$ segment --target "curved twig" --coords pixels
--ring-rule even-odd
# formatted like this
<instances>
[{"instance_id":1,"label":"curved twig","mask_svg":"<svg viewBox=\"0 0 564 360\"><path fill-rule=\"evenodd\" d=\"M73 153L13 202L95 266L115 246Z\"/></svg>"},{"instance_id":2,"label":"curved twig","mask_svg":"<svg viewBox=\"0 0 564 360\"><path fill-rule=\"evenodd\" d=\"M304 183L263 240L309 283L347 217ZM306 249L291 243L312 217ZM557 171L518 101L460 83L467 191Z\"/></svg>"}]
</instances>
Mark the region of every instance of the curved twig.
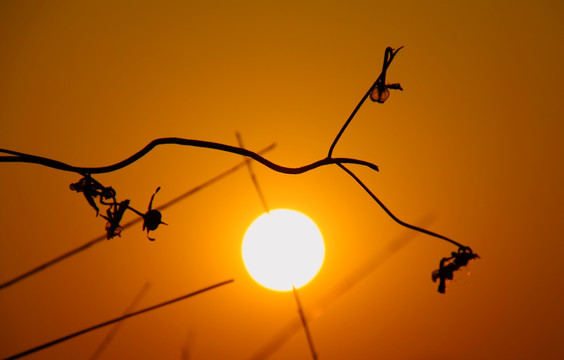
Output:
<instances>
[{"instance_id":1,"label":"curved twig","mask_svg":"<svg viewBox=\"0 0 564 360\"><path fill-rule=\"evenodd\" d=\"M128 158L115 164L101 167L80 167L74 166L55 160L43 157L27 154L5 149L0 149L1 153L9 154L14 156L0 156L0 162L17 162L34 163L60 170L79 173L80 174L96 174L112 172L123 168L130 165L144 156L157 146L167 144L171 144L195 147L207 148L232 153L251 158L277 172L294 175L301 174L319 167L334 164L355 164L365 166L378 171L377 165L366 161L348 158L325 158L304 166L294 168L282 166L271 162L255 152L242 148L214 142L199 140L170 137L156 139L152 141L142 149Z\"/></svg>"},{"instance_id":2,"label":"curved twig","mask_svg":"<svg viewBox=\"0 0 564 360\"><path fill-rule=\"evenodd\" d=\"M361 99L349 117L341 128L339 132L331 145L328 153L328 157L331 158L332 156L333 151L337 143L344 132L358 111L364 103L368 97L375 87L377 82L376 80Z\"/></svg>"},{"instance_id":3,"label":"curved twig","mask_svg":"<svg viewBox=\"0 0 564 360\"><path fill-rule=\"evenodd\" d=\"M447 237L407 223L396 217L353 172L344 166L344 164L355 164L367 167L378 172L378 166L366 161L348 158L333 158L332 153L338 141L362 105L376 88L402 90L399 84L385 84L386 72L395 56L403 47L394 50L390 47L386 48L382 70L379 76L362 98L340 130L330 147L327 157L307 165L295 168L282 166L274 163L254 152L241 147L236 147L219 143L199 140L171 137L156 139L152 141L142 149L125 160L112 165L101 167L77 167L55 160L4 149L0 149L0 153L4 153L12 156L0 156L0 162L19 162L34 163L60 170L74 172L84 175L106 173L115 171L125 167L138 160L157 146L167 144L172 144L213 149L243 156L254 160L277 172L294 175L301 174L322 166L336 164L349 174L378 204L394 221L407 228L447 241L463 249L468 248ZM374 101L382 103L386 100L379 97ZM140 214L137 210L131 209L136 213Z\"/></svg>"},{"instance_id":4,"label":"curved twig","mask_svg":"<svg viewBox=\"0 0 564 360\"><path fill-rule=\"evenodd\" d=\"M403 221L394 215L372 191L350 170L343 165L344 164L336 164L350 175L378 204L394 221L403 226L409 229L417 231L433 237L441 239L451 243L461 248L465 249L469 248L447 237L414 225L412 225Z\"/></svg>"}]
</instances>

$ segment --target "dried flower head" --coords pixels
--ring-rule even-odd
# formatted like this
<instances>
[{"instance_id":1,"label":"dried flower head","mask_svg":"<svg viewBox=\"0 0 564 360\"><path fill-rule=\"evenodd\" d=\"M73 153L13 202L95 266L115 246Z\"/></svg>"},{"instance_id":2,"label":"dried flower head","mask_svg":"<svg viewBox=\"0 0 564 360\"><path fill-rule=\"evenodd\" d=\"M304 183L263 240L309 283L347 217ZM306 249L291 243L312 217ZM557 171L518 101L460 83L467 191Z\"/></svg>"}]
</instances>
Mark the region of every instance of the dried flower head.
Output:
<instances>
[{"instance_id":1,"label":"dried flower head","mask_svg":"<svg viewBox=\"0 0 564 360\"><path fill-rule=\"evenodd\" d=\"M383 66L382 72L376 81L370 94L370 98L373 102L384 103L389 96L389 89L398 90L402 91L403 89L399 83L386 84L386 73L388 68L391 63L397 52L403 48L403 46L394 51L391 47L386 48Z\"/></svg>"},{"instance_id":2,"label":"dried flower head","mask_svg":"<svg viewBox=\"0 0 564 360\"><path fill-rule=\"evenodd\" d=\"M90 205L96 212L97 217L99 213L99 209L95 201L95 197L99 197L100 204L107 205L111 204L104 201L109 200L113 200L113 204L116 202L115 198L116 194L115 190L111 187L105 187L98 182L89 175L86 175L76 183L70 183L70 189L79 193L82 192L87 201Z\"/></svg>"},{"instance_id":3,"label":"dried flower head","mask_svg":"<svg viewBox=\"0 0 564 360\"><path fill-rule=\"evenodd\" d=\"M125 200L119 203L111 204L107 210L107 216L101 215L107 222L105 228L106 232L106 236L108 240L116 236L120 236L120 234L123 228L120 224L122 218L125 211L129 206L130 200Z\"/></svg>"},{"instance_id":4,"label":"dried flower head","mask_svg":"<svg viewBox=\"0 0 564 360\"><path fill-rule=\"evenodd\" d=\"M147 230L147 238L152 241L154 241L154 238L149 237L149 232L157 229L160 224L168 225L162 221L162 215L159 210L153 209L152 208L153 201L156 194L160 189L160 187L158 187L155 192L152 196L148 208L148 210L143 216L144 221L143 226L143 230Z\"/></svg>"},{"instance_id":5,"label":"dried flower head","mask_svg":"<svg viewBox=\"0 0 564 360\"><path fill-rule=\"evenodd\" d=\"M438 293L445 293L446 289L446 280L452 280L454 276L454 271L458 270L462 267L467 265L469 261L475 259L479 258L478 254L474 254L469 247L460 247L457 252L452 252L450 257L441 259L439 269L432 271L432 278L433 282L439 281Z\"/></svg>"}]
</instances>

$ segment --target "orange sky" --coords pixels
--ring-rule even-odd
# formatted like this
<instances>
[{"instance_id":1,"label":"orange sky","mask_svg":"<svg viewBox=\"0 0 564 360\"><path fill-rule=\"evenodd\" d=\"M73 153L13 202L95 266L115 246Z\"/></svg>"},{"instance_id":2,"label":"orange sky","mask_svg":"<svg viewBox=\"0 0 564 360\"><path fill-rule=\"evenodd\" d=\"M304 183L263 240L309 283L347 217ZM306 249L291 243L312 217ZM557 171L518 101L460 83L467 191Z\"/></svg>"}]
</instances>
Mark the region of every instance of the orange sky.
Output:
<instances>
[{"instance_id":1,"label":"orange sky","mask_svg":"<svg viewBox=\"0 0 564 360\"><path fill-rule=\"evenodd\" d=\"M308 1L158 1L98 1L85 4L72 1L1 1L0 13L0 147L45 156L79 166L106 166L128 157L156 137L173 136L237 144L235 132L240 131L247 147L256 151L276 141L277 147L265 157L281 165L298 166L323 158L340 127L380 72L384 48L404 46L388 72L388 82L400 82L406 91L393 93L384 105L366 102L334 151L335 156L357 157L380 165L379 174L354 166L355 171L389 208L403 220L416 224L431 216L428 228L472 247L483 259L472 264L469 279L460 273L445 295L438 294L430 275L442 258L457 248L436 239L410 232L392 221L352 179L334 165L296 176L279 174L258 164L254 167L270 207L300 210L316 220L326 240L326 259L321 271L299 294L306 311L313 311L333 286L399 236L414 236L412 241L328 307L309 325L320 359L501 359L559 358L564 320L563 247L561 224L564 218L564 134L562 102L564 75L564 2L555 1ZM126 321L101 358L180 359L187 345L193 359L248 359L298 316L292 294L269 291L255 283L246 273L239 251L244 231L263 209L247 172L240 171L163 212L168 225L153 233L157 240L150 243L140 225L0 292L0 358L4 357L122 314L147 281L151 286L139 305L139 309L230 278L236 282L197 297ZM103 234L104 224L81 196L68 189L81 176L29 164L0 164L0 283ZM162 188L155 200L156 207L241 161L238 156L205 149L168 146L159 148L126 169L95 177L144 212L157 185ZM110 328L104 328L32 355L30 359L89 359ZM305 336L301 330L272 355L271 359L310 359Z\"/></svg>"}]
</instances>

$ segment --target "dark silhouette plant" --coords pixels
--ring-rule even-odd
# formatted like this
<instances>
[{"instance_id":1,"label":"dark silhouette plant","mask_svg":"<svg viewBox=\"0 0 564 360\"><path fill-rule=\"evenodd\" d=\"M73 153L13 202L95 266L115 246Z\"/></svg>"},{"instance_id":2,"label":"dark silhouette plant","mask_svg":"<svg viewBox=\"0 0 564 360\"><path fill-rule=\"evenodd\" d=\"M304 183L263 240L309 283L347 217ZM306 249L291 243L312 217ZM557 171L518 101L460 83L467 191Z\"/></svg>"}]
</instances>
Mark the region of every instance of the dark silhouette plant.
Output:
<instances>
[{"instance_id":1,"label":"dark silhouette plant","mask_svg":"<svg viewBox=\"0 0 564 360\"><path fill-rule=\"evenodd\" d=\"M446 280L452 280L454 271L458 270L462 267L466 266L470 260L479 258L478 254L474 254L470 248L460 247L457 252L452 252L450 257L446 257L440 260L439 269L432 272L432 279L434 283L439 279L438 293L445 293L446 289Z\"/></svg>"},{"instance_id":2,"label":"dark silhouette plant","mask_svg":"<svg viewBox=\"0 0 564 360\"><path fill-rule=\"evenodd\" d=\"M100 204L107 205L106 215L101 215L107 220L106 229L108 239L119 236L122 228L120 222L125 211L129 209L133 211L143 218L144 222L143 230L147 230L147 237L151 240L155 240L148 236L148 231L155 230L162 221L160 212L151 212L152 198L150 203L148 212L144 214L129 206L129 199L118 203L115 198L115 191L110 187L105 187L93 179L91 175L116 171L132 164L158 146L168 144L207 148L240 155L252 159L277 172L296 175L310 171L322 166L337 165L357 182L392 219L402 226L451 243L458 247L458 254L466 254L469 260L479 258L470 248L447 237L423 228L412 225L401 220L391 212L375 194L345 165L354 164L367 167L378 172L378 166L370 162L352 158L336 158L332 156L334 149L345 130L368 97L373 101L379 103L383 103L389 98L389 89L398 90L404 90L399 83L386 84L387 71L393 60L402 47L395 50L389 47L385 51L383 65L381 73L362 98L342 127L331 145L327 157L310 164L295 168L278 165L266 159L257 153L243 148L207 141L172 137L156 139L152 141L142 149L128 158L115 164L101 167L77 167L56 160L0 148L0 152L10 156L0 156L0 162L21 162L38 164L55 169L81 174L83 178L78 182L71 185L72 190L83 193L90 205L98 214L99 210L94 199L99 198ZM460 256L456 266L445 268L438 277L442 283L451 278L451 273L460 268L464 262ZM444 286L440 286L439 292L444 293Z\"/></svg>"},{"instance_id":3,"label":"dark silhouette plant","mask_svg":"<svg viewBox=\"0 0 564 360\"><path fill-rule=\"evenodd\" d=\"M366 186L356 174L345 165L354 164L378 171L377 165L367 161L350 158L334 158L333 152L339 140L348 126L368 97L374 102L383 104L389 97L389 90L404 90L399 83L386 84L387 71L396 55L403 47L396 50L389 47L385 51L382 72L361 99L334 139L325 158L300 167L287 167L276 164L266 159L258 153L243 148L241 137L238 138L240 147L207 141L172 137L156 139L152 141L142 149L128 158L115 164L101 167L77 167L56 160L6 149L0 149L0 153L8 154L0 157L0 162L33 163L59 170L73 172L83 176L79 181L70 185L70 189L83 194L91 208L99 215L101 206L107 207L105 213L100 216L106 220L105 230L107 239L119 236L124 228L121 221L125 212L131 210L143 219L143 230L147 232L147 238L152 241L156 239L149 237L149 232L157 229L163 223L160 209L153 209L153 200L160 187L151 196L147 212L143 213L131 207L129 198L118 202L116 198L116 191L111 187L106 187L93 178L92 175L113 172L130 165L144 156L158 146L167 144L206 148L236 154L256 161L277 172L296 175L310 171L322 166L336 165L352 177L395 222L407 228L448 242L458 247L458 251L452 252L450 257L441 258L439 268L432 273L432 281L439 281L438 293L445 293L447 280L453 279L454 272L467 265L469 261L479 258L470 248L445 236L403 221L393 214L375 194ZM82 250L91 246L93 242L78 249ZM76 251L63 255L61 259L77 252ZM72 335L76 336L90 330L86 330ZM122 321L121 317L111 322ZM64 341L69 337L55 341ZM37 347L33 352L44 347ZM2 284L1 289L8 285ZM252 176L252 169L248 166ZM167 302L159 307L170 303Z\"/></svg>"}]
</instances>

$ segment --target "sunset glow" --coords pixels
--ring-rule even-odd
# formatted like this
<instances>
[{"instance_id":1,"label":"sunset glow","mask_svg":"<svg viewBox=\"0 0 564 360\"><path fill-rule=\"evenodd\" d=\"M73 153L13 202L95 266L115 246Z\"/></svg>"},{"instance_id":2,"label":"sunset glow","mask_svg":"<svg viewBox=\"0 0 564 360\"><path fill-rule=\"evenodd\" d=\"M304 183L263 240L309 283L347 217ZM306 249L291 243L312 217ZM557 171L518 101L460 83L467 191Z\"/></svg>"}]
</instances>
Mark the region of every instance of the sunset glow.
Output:
<instances>
[{"instance_id":1,"label":"sunset glow","mask_svg":"<svg viewBox=\"0 0 564 360\"><path fill-rule=\"evenodd\" d=\"M98 359L312 359L303 322L307 323L320 360L393 359L521 360L562 358L564 283L562 222L564 218L564 49L564 0L513 1L158 1L29 1L0 0L0 149L0 274L0 360L67 335L231 279L232 283L120 322L65 340L24 359L92 359L102 351ZM281 209L293 209L310 216L319 228L310 237L300 225L269 227ZM105 168L134 159L130 164L112 172L74 171L63 166ZM296 283L306 322L301 320L290 282ZM379 170L358 164L340 163L340 159L356 159L374 164ZM176 139L145 150L148 144L163 138ZM284 171L304 167L311 170L295 175ZM466 247L429 235L430 231L453 240ZM315 238L313 256L305 247Z\"/></svg>"}]
</instances>

